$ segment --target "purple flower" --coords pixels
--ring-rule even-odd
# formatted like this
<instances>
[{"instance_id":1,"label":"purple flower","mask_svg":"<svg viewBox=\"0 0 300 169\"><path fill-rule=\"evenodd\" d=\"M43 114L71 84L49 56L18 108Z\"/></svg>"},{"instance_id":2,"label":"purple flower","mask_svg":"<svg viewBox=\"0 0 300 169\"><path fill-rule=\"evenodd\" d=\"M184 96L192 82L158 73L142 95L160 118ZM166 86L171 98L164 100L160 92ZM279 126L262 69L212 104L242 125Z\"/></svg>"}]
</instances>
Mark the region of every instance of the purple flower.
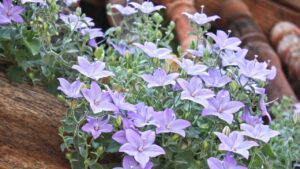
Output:
<instances>
[{"instance_id":1,"label":"purple flower","mask_svg":"<svg viewBox=\"0 0 300 169\"><path fill-rule=\"evenodd\" d=\"M28 3L39 3L43 5L47 5L46 4L45 0L21 0L22 5L23 4Z\"/></svg>"},{"instance_id":2,"label":"purple flower","mask_svg":"<svg viewBox=\"0 0 300 169\"><path fill-rule=\"evenodd\" d=\"M112 100L114 104L117 108L117 111L115 112L119 113L121 111L119 110L135 111L136 109L135 105L130 104L125 101L125 97L123 96L124 95L118 92L114 92L108 88L109 93Z\"/></svg>"},{"instance_id":3,"label":"purple flower","mask_svg":"<svg viewBox=\"0 0 300 169\"><path fill-rule=\"evenodd\" d=\"M83 35L89 34L90 39L94 39L98 37L103 37L104 35L104 34L101 30L100 28L84 28L86 29L82 29L81 32Z\"/></svg>"},{"instance_id":4,"label":"purple flower","mask_svg":"<svg viewBox=\"0 0 300 169\"><path fill-rule=\"evenodd\" d=\"M71 4L76 3L80 0L63 0L64 3L68 6L73 5Z\"/></svg>"},{"instance_id":5,"label":"purple flower","mask_svg":"<svg viewBox=\"0 0 300 169\"><path fill-rule=\"evenodd\" d=\"M111 101L112 101L110 96L108 92L103 92L97 83L93 81L91 84L91 88L89 89L82 89L83 96L84 96L87 101L88 101L93 112L96 113L104 111L116 111L117 108L116 107Z\"/></svg>"},{"instance_id":6,"label":"purple flower","mask_svg":"<svg viewBox=\"0 0 300 169\"><path fill-rule=\"evenodd\" d=\"M255 126L258 124L262 124L263 122L261 117L257 116L253 116L251 115L249 107L246 106L244 110L244 112L241 117L241 119L245 122L250 125Z\"/></svg>"},{"instance_id":7,"label":"purple flower","mask_svg":"<svg viewBox=\"0 0 300 169\"><path fill-rule=\"evenodd\" d=\"M133 120L135 126L138 127L143 127L147 125L157 125L157 124L153 116L155 112L153 108L154 107L149 107L144 105L144 103L140 103L136 105L136 112L128 112L128 114L129 118Z\"/></svg>"},{"instance_id":8,"label":"purple flower","mask_svg":"<svg viewBox=\"0 0 300 169\"><path fill-rule=\"evenodd\" d=\"M14 6L12 2L12 0L4 0L2 1L4 2L0 3L0 24L9 24L13 22L20 23L24 22L22 17L20 15L24 10L25 9L19 6Z\"/></svg>"},{"instance_id":9,"label":"purple flower","mask_svg":"<svg viewBox=\"0 0 300 169\"><path fill-rule=\"evenodd\" d=\"M207 51L209 54L212 53L212 49L210 45L207 43L206 42L206 46L203 44L199 44L196 50L189 49L186 51L192 54L192 55L197 57L201 57L203 56L205 51Z\"/></svg>"},{"instance_id":10,"label":"purple flower","mask_svg":"<svg viewBox=\"0 0 300 169\"><path fill-rule=\"evenodd\" d=\"M266 117L270 120L268 121L272 121L272 117L271 116L268 112L265 101L264 100L264 96L261 96L261 98L259 102L259 106L261 110L262 114L262 116L268 116Z\"/></svg>"},{"instance_id":11,"label":"purple flower","mask_svg":"<svg viewBox=\"0 0 300 169\"><path fill-rule=\"evenodd\" d=\"M233 75L235 74L231 74L235 77L234 78L240 87L241 87L249 91L253 91L253 89L255 93L260 95L264 95L265 93L265 88L263 88L257 87L257 83L253 81L247 77L243 76L245 75L238 76L240 77Z\"/></svg>"},{"instance_id":12,"label":"purple flower","mask_svg":"<svg viewBox=\"0 0 300 169\"><path fill-rule=\"evenodd\" d=\"M222 30L218 30L216 35L212 33L207 33L207 36L211 37L215 42L217 47L221 50L231 50L236 51L240 50L240 47L238 47L241 43L241 42L238 38L234 37L228 37L230 36L223 31Z\"/></svg>"},{"instance_id":13,"label":"purple flower","mask_svg":"<svg viewBox=\"0 0 300 169\"><path fill-rule=\"evenodd\" d=\"M254 126L247 124L243 123L242 125L241 123L241 129L244 130L240 133L243 134L245 136L251 137L251 138L263 141L263 142L268 143L271 138L276 136L280 134L278 131L275 131L271 129L270 128L268 125L258 124Z\"/></svg>"},{"instance_id":14,"label":"purple flower","mask_svg":"<svg viewBox=\"0 0 300 169\"><path fill-rule=\"evenodd\" d=\"M193 14L193 15L186 12L181 13L185 15L189 18L189 20L199 25L203 25L210 22L215 21L215 20L220 18L220 17L216 15L210 16L208 16L204 13L197 13Z\"/></svg>"},{"instance_id":15,"label":"purple flower","mask_svg":"<svg viewBox=\"0 0 300 169\"><path fill-rule=\"evenodd\" d=\"M83 84L82 82L78 80L73 82L74 83L69 83L66 79L62 78L58 78L58 79L60 83L60 87L59 85L58 90L60 90L70 98L78 98L82 97L81 93L80 92L81 87Z\"/></svg>"},{"instance_id":16,"label":"purple flower","mask_svg":"<svg viewBox=\"0 0 300 169\"><path fill-rule=\"evenodd\" d=\"M222 61L222 65L223 67L230 66L237 66L239 62L243 62L245 60L245 56L247 55L248 50L246 49L242 49L240 50L236 51L238 52L227 50L223 53L221 55Z\"/></svg>"},{"instance_id":17,"label":"purple flower","mask_svg":"<svg viewBox=\"0 0 300 169\"><path fill-rule=\"evenodd\" d=\"M172 50L167 48L157 48L157 45L151 42L145 42L144 45L137 43L132 43L139 48L144 52L151 58L155 58L155 57L159 59L170 59L173 57L169 54L171 54Z\"/></svg>"},{"instance_id":18,"label":"purple flower","mask_svg":"<svg viewBox=\"0 0 300 169\"><path fill-rule=\"evenodd\" d=\"M134 157L135 160L140 164L142 168L145 168L150 159L150 157L156 157L160 155L165 154L165 152L160 146L153 144L155 140L155 132L149 130L141 133L141 135L136 132L132 130L127 130L125 131L128 142L129 143L126 143L120 147L119 151L127 154Z\"/></svg>"},{"instance_id":19,"label":"purple flower","mask_svg":"<svg viewBox=\"0 0 300 169\"><path fill-rule=\"evenodd\" d=\"M234 157L229 153L228 152L224 158L224 161L222 161L214 157L210 157L207 161L208 165L210 169L247 169L247 167L242 166L238 165L236 159L235 161Z\"/></svg>"},{"instance_id":20,"label":"purple flower","mask_svg":"<svg viewBox=\"0 0 300 169\"><path fill-rule=\"evenodd\" d=\"M110 43L113 47L121 56L125 56L126 52L130 52L128 53L133 54L135 50L133 49L135 48L128 48L128 45L123 41L122 41L118 43L118 45L111 43Z\"/></svg>"},{"instance_id":21,"label":"purple flower","mask_svg":"<svg viewBox=\"0 0 300 169\"><path fill-rule=\"evenodd\" d=\"M102 133L107 133L112 132L113 128L108 122L110 122L109 121L108 117L106 120L101 120L103 119L99 117L95 118L90 116L86 116L88 117L86 118L88 122L82 128L83 131L89 133L91 133L94 139L98 138L101 134Z\"/></svg>"},{"instance_id":22,"label":"purple flower","mask_svg":"<svg viewBox=\"0 0 300 169\"><path fill-rule=\"evenodd\" d=\"M197 76L195 75L206 74L204 73L207 68L208 67L202 64L196 65L195 65L193 61L189 59L182 59L182 62L179 61L175 59L174 60L188 75Z\"/></svg>"},{"instance_id":23,"label":"purple flower","mask_svg":"<svg viewBox=\"0 0 300 169\"><path fill-rule=\"evenodd\" d=\"M300 112L300 103L296 103L295 105L294 103L294 112L299 114Z\"/></svg>"},{"instance_id":24,"label":"purple flower","mask_svg":"<svg viewBox=\"0 0 300 169\"><path fill-rule=\"evenodd\" d=\"M72 29L70 30L75 30L75 31L83 29L94 26L95 25L92 20L93 20L92 18L88 17L81 18L74 14L64 15L66 14L60 14L60 16L59 18L67 25Z\"/></svg>"},{"instance_id":25,"label":"purple flower","mask_svg":"<svg viewBox=\"0 0 300 169\"><path fill-rule=\"evenodd\" d=\"M276 74L276 70L275 66L272 66L271 69L267 69L268 65L268 63L264 62L259 62L255 59L253 60L244 60L243 62L239 62L238 64L239 70L239 74L256 80L266 81L267 80L272 80L275 78Z\"/></svg>"},{"instance_id":26,"label":"purple flower","mask_svg":"<svg viewBox=\"0 0 300 169\"><path fill-rule=\"evenodd\" d=\"M154 165L153 162L148 162L144 168L141 167L141 166L133 157L129 156L125 156L123 159L122 166L124 167L117 167L112 169L151 169L153 166Z\"/></svg>"},{"instance_id":27,"label":"purple flower","mask_svg":"<svg viewBox=\"0 0 300 169\"><path fill-rule=\"evenodd\" d=\"M211 115L216 116L221 119L225 121L229 124L231 124L233 120L233 114L240 110L245 105L241 102L237 101L230 101L230 95L228 91L226 90L223 90L219 91L216 97L217 98L211 98L207 101L209 101L209 105L203 109L202 113L202 116L206 116Z\"/></svg>"},{"instance_id":28,"label":"purple flower","mask_svg":"<svg viewBox=\"0 0 300 169\"><path fill-rule=\"evenodd\" d=\"M136 12L138 11L133 8L129 6L125 6L125 7L119 4L115 4L111 6L113 7L111 8L114 8L118 10L123 16L127 16L131 15L135 13L138 13Z\"/></svg>"},{"instance_id":29,"label":"purple flower","mask_svg":"<svg viewBox=\"0 0 300 169\"><path fill-rule=\"evenodd\" d=\"M170 85L170 84L174 85L176 83L175 80L179 75L178 73L165 74L167 73L162 69L158 69L154 71L153 75L149 75L145 74L141 75L142 79L149 83L148 84L147 87L149 88L163 86Z\"/></svg>"},{"instance_id":30,"label":"purple flower","mask_svg":"<svg viewBox=\"0 0 300 169\"><path fill-rule=\"evenodd\" d=\"M151 2L146 2L148 1L144 2L141 4L134 2L129 3L134 6L134 7L138 9L142 12L146 14L149 14L155 11L157 11L161 9L166 8L166 7L161 5L153 6L155 5Z\"/></svg>"},{"instance_id":31,"label":"purple flower","mask_svg":"<svg viewBox=\"0 0 300 169\"><path fill-rule=\"evenodd\" d=\"M155 116L156 121L158 125L157 129L156 127L156 132L157 134L164 133L176 133L182 136L183 137L185 137L185 133L184 129L190 126L191 124L189 121L181 119L176 119L176 116L173 110L171 109L166 109L165 111L161 112L157 112Z\"/></svg>"},{"instance_id":32,"label":"purple flower","mask_svg":"<svg viewBox=\"0 0 300 169\"><path fill-rule=\"evenodd\" d=\"M78 57L78 65L73 65L72 68L75 69L85 76L95 80L97 80L101 78L109 77L110 76L114 76L114 74L113 73L109 71L105 71L104 69L105 67L105 63L100 61L97 61L90 63L86 58L82 57Z\"/></svg>"},{"instance_id":33,"label":"purple flower","mask_svg":"<svg viewBox=\"0 0 300 169\"><path fill-rule=\"evenodd\" d=\"M221 70L215 69L211 69L208 72L208 74L209 75L205 74L200 75L201 79L204 81L206 86L209 87L218 87L216 88L224 87L227 83L231 82L231 78L227 77L226 75L222 75L221 72Z\"/></svg>"},{"instance_id":34,"label":"purple flower","mask_svg":"<svg viewBox=\"0 0 300 169\"><path fill-rule=\"evenodd\" d=\"M129 129L136 130L134 124L132 120L124 117L122 119L123 126L123 130L117 131L117 132L113 134L112 139L121 144L124 144L128 142L126 138L125 131L125 130Z\"/></svg>"},{"instance_id":35,"label":"purple flower","mask_svg":"<svg viewBox=\"0 0 300 169\"><path fill-rule=\"evenodd\" d=\"M236 153L241 155L248 160L249 154L248 148L249 149L254 146L258 146L258 144L256 142L252 141L246 141L244 140L244 136L238 132L235 131L231 133L227 137L225 134L218 132L214 132L217 136L221 142L221 143L219 146L219 150L223 151L227 151Z\"/></svg>"},{"instance_id":36,"label":"purple flower","mask_svg":"<svg viewBox=\"0 0 300 169\"><path fill-rule=\"evenodd\" d=\"M204 89L203 86L201 79L196 77L192 77L189 83L188 81L187 81L183 79L178 79L177 81L183 90L181 94L181 99L184 100L189 100L199 104L205 107L208 106L208 101L206 100L214 96L215 96L214 92L208 89Z\"/></svg>"}]
</instances>

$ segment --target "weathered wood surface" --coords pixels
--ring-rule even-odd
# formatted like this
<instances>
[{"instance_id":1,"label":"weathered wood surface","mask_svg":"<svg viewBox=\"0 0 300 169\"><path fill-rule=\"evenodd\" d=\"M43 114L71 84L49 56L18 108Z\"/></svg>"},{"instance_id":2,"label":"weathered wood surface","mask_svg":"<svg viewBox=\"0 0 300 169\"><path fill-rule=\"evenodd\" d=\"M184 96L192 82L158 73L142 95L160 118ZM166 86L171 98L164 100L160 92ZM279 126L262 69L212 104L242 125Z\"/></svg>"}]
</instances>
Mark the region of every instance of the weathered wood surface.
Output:
<instances>
[{"instance_id":1,"label":"weathered wood surface","mask_svg":"<svg viewBox=\"0 0 300 169\"><path fill-rule=\"evenodd\" d=\"M284 5L285 5L290 8L294 9L294 10L299 12L300 10L300 1L298 0L273 0L275 1Z\"/></svg>"},{"instance_id":2,"label":"weathered wood surface","mask_svg":"<svg viewBox=\"0 0 300 169\"><path fill-rule=\"evenodd\" d=\"M69 165L59 147L62 141L58 134L58 128L60 125L61 116L65 113L66 109L56 98L39 87L34 87L28 84L14 85L8 82L3 73L0 73L0 134L0 169L62 169L69 168Z\"/></svg>"},{"instance_id":3,"label":"weathered wood surface","mask_svg":"<svg viewBox=\"0 0 300 169\"><path fill-rule=\"evenodd\" d=\"M296 25L300 26L300 13L299 11L297 12L294 10L289 9L289 8L270 0L242 0L248 7L248 8L252 15L255 21L262 29L265 34L268 35L275 24L282 20L289 21L296 24ZM224 0L194 0L195 2L195 6L199 11L201 10L200 6L205 4L205 13L209 14L210 15L214 14L218 14L220 7L220 6ZM219 22L214 22L213 25L217 25L218 27ZM299 1L297 0L292 0L295 1ZM220 21L222 20L217 20Z\"/></svg>"}]
</instances>

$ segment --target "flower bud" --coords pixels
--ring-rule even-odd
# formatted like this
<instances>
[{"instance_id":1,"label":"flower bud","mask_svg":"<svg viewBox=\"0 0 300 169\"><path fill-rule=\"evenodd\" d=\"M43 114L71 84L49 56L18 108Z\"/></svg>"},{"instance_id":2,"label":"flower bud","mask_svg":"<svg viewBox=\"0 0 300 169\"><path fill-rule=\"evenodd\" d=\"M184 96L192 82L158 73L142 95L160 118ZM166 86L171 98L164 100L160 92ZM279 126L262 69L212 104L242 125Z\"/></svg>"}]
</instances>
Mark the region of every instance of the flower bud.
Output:
<instances>
[{"instance_id":1,"label":"flower bud","mask_svg":"<svg viewBox=\"0 0 300 169\"><path fill-rule=\"evenodd\" d=\"M119 26L115 28L115 33L116 31L117 36L121 35L122 31L122 28Z\"/></svg>"},{"instance_id":2,"label":"flower bud","mask_svg":"<svg viewBox=\"0 0 300 169\"><path fill-rule=\"evenodd\" d=\"M89 159L86 159L84 162L85 166L89 166L91 162Z\"/></svg>"},{"instance_id":3,"label":"flower bud","mask_svg":"<svg viewBox=\"0 0 300 169\"><path fill-rule=\"evenodd\" d=\"M202 144L202 148L203 150L207 150L209 145L207 141L205 139Z\"/></svg>"},{"instance_id":4,"label":"flower bud","mask_svg":"<svg viewBox=\"0 0 300 169\"><path fill-rule=\"evenodd\" d=\"M222 131L223 134L228 135L229 135L231 131L229 127L230 126L225 126Z\"/></svg>"},{"instance_id":5,"label":"flower bud","mask_svg":"<svg viewBox=\"0 0 300 169\"><path fill-rule=\"evenodd\" d=\"M100 155L104 153L104 148L101 144L101 146L97 148L97 154Z\"/></svg>"},{"instance_id":6,"label":"flower bud","mask_svg":"<svg viewBox=\"0 0 300 169\"><path fill-rule=\"evenodd\" d=\"M198 160L196 162L197 167L200 168L201 168L202 164L201 166L201 162L202 161Z\"/></svg>"},{"instance_id":7,"label":"flower bud","mask_svg":"<svg viewBox=\"0 0 300 169\"><path fill-rule=\"evenodd\" d=\"M179 136L179 135L176 134L172 136L172 140L174 141L178 141L177 140Z\"/></svg>"},{"instance_id":8,"label":"flower bud","mask_svg":"<svg viewBox=\"0 0 300 169\"><path fill-rule=\"evenodd\" d=\"M130 53L127 49L125 53L125 59L126 57L127 61L130 61L131 57L130 58Z\"/></svg>"},{"instance_id":9,"label":"flower bud","mask_svg":"<svg viewBox=\"0 0 300 169\"><path fill-rule=\"evenodd\" d=\"M29 74L28 72L28 77L32 80L36 79L35 78L33 73L31 71Z\"/></svg>"},{"instance_id":10,"label":"flower bud","mask_svg":"<svg viewBox=\"0 0 300 169\"><path fill-rule=\"evenodd\" d=\"M121 126L122 124L122 117L121 116L117 116L116 121L117 126Z\"/></svg>"},{"instance_id":11,"label":"flower bud","mask_svg":"<svg viewBox=\"0 0 300 169\"><path fill-rule=\"evenodd\" d=\"M153 58L153 63L156 65L158 63L158 59L157 58Z\"/></svg>"},{"instance_id":12,"label":"flower bud","mask_svg":"<svg viewBox=\"0 0 300 169\"><path fill-rule=\"evenodd\" d=\"M63 95L59 94L57 96L58 100L62 102L66 102L65 97Z\"/></svg>"},{"instance_id":13,"label":"flower bud","mask_svg":"<svg viewBox=\"0 0 300 169\"><path fill-rule=\"evenodd\" d=\"M158 24L162 22L163 20L162 16L158 13L156 13L158 12L154 13L152 17L154 21Z\"/></svg>"},{"instance_id":14,"label":"flower bud","mask_svg":"<svg viewBox=\"0 0 300 169\"><path fill-rule=\"evenodd\" d=\"M162 38L162 34L161 31L157 31L156 34L156 39L161 39Z\"/></svg>"},{"instance_id":15,"label":"flower bud","mask_svg":"<svg viewBox=\"0 0 300 169\"><path fill-rule=\"evenodd\" d=\"M236 81L235 82L234 80L230 82L229 85L232 91L237 91L239 87Z\"/></svg>"},{"instance_id":16,"label":"flower bud","mask_svg":"<svg viewBox=\"0 0 300 169\"><path fill-rule=\"evenodd\" d=\"M176 25L174 21L171 21L169 25L169 29L173 30L174 29Z\"/></svg>"},{"instance_id":17,"label":"flower bud","mask_svg":"<svg viewBox=\"0 0 300 169\"><path fill-rule=\"evenodd\" d=\"M70 153L66 153L66 155L65 155L68 160L71 160L72 158L72 154Z\"/></svg>"},{"instance_id":18,"label":"flower bud","mask_svg":"<svg viewBox=\"0 0 300 169\"><path fill-rule=\"evenodd\" d=\"M184 114L184 119L188 119L191 113L189 112L188 112Z\"/></svg>"},{"instance_id":19,"label":"flower bud","mask_svg":"<svg viewBox=\"0 0 300 169\"><path fill-rule=\"evenodd\" d=\"M132 69L128 69L127 72L127 76L130 77L132 76L133 72L133 70Z\"/></svg>"}]
</instances>

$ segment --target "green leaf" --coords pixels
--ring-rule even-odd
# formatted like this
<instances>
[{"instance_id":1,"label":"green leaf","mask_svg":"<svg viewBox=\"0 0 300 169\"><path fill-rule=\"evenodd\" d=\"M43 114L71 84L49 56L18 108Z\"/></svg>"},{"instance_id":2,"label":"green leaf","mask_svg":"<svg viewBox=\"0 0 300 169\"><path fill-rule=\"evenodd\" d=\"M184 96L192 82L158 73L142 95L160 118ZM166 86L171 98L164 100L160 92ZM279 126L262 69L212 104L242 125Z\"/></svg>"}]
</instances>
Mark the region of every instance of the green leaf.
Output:
<instances>
[{"instance_id":1,"label":"green leaf","mask_svg":"<svg viewBox=\"0 0 300 169\"><path fill-rule=\"evenodd\" d=\"M276 158L276 154L273 152L272 147L268 144L267 144L263 146L262 151L264 154L274 159Z\"/></svg>"},{"instance_id":2,"label":"green leaf","mask_svg":"<svg viewBox=\"0 0 300 169\"><path fill-rule=\"evenodd\" d=\"M32 38L30 39L24 39L24 43L25 45L29 50L32 54L33 55L37 55L39 52L41 48L41 45L39 40L37 39Z\"/></svg>"},{"instance_id":3,"label":"green leaf","mask_svg":"<svg viewBox=\"0 0 300 169\"><path fill-rule=\"evenodd\" d=\"M6 74L8 79L13 82L20 83L24 80L26 79L26 73L19 67L15 65L12 65L11 67L10 65L6 71Z\"/></svg>"},{"instance_id":4,"label":"green leaf","mask_svg":"<svg viewBox=\"0 0 300 169\"><path fill-rule=\"evenodd\" d=\"M12 29L9 27L5 28L7 27L3 27L1 28L0 29L0 41L3 40L10 40L11 39L11 35Z\"/></svg>"}]
</instances>

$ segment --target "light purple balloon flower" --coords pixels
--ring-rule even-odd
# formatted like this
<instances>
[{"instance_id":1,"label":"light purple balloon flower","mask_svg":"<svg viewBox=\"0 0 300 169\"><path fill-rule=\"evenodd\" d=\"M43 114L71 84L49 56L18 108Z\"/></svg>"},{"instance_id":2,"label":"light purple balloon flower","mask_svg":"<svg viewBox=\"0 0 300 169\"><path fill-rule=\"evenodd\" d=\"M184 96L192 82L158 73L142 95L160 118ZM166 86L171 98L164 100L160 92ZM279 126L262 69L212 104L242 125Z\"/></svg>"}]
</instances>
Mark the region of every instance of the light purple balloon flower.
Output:
<instances>
[{"instance_id":1,"label":"light purple balloon flower","mask_svg":"<svg viewBox=\"0 0 300 169\"><path fill-rule=\"evenodd\" d=\"M192 77L190 81L189 82L181 78L177 80L178 83L183 90L181 94L181 99L184 100L189 100L199 104L205 107L208 106L208 102L207 99L211 98L215 95L213 91L209 89L204 89L203 86L201 79L197 77Z\"/></svg>"},{"instance_id":2,"label":"light purple balloon flower","mask_svg":"<svg viewBox=\"0 0 300 169\"><path fill-rule=\"evenodd\" d=\"M186 12L183 12L182 14L187 16L189 19L191 21L199 25L203 25L210 22L215 21L215 20L220 18L220 17L216 15L210 16L208 16L204 13L197 13L193 14L193 15Z\"/></svg>"},{"instance_id":3,"label":"light purple balloon flower","mask_svg":"<svg viewBox=\"0 0 300 169\"><path fill-rule=\"evenodd\" d=\"M113 47L121 56L125 56L126 52L130 53L128 54L132 54L136 51L135 50L134 48L129 48L127 44L125 43L127 42L122 41L118 43L119 44L110 43Z\"/></svg>"},{"instance_id":4,"label":"light purple balloon flower","mask_svg":"<svg viewBox=\"0 0 300 169\"><path fill-rule=\"evenodd\" d=\"M123 126L123 130L120 130L115 133L112 135L112 139L121 144L124 144L128 142L126 138L125 131L125 130L130 129L134 130L135 131L136 129L132 120L124 117L122 119Z\"/></svg>"},{"instance_id":5,"label":"light purple balloon flower","mask_svg":"<svg viewBox=\"0 0 300 169\"><path fill-rule=\"evenodd\" d=\"M126 143L120 147L119 151L127 154L134 157L135 160L140 164L142 168L145 168L151 158L161 155L165 154L165 151L159 146L155 144L154 145L155 137L155 132L154 132L150 130L143 132L140 134L130 129L125 131L127 140L128 140L128 143Z\"/></svg>"},{"instance_id":6,"label":"light purple balloon flower","mask_svg":"<svg viewBox=\"0 0 300 169\"><path fill-rule=\"evenodd\" d=\"M194 62L192 60L188 59L182 59L182 62L178 61L180 60L174 59L173 60L189 75L195 76L197 75L206 74L206 72L205 72L207 68L207 66L202 64L194 64Z\"/></svg>"},{"instance_id":7,"label":"light purple balloon flower","mask_svg":"<svg viewBox=\"0 0 300 169\"><path fill-rule=\"evenodd\" d=\"M84 84L81 81L77 80L71 83L69 83L66 79L62 78L58 78L58 79L60 83L60 87L59 85L58 90L60 90L65 94L66 94L67 97L72 98L78 98L82 97L81 92L80 94L81 86Z\"/></svg>"},{"instance_id":8,"label":"light purple balloon flower","mask_svg":"<svg viewBox=\"0 0 300 169\"><path fill-rule=\"evenodd\" d=\"M223 53L221 55L222 61L222 65L223 67L230 66L237 66L239 62L243 62L244 61L246 56L248 52L248 49L241 49L236 52L235 51L227 50Z\"/></svg>"},{"instance_id":9,"label":"light purple balloon flower","mask_svg":"<svg viewBox=\"0 0 300 169\"><path fill-rule=\"evenodd\" d=\"M144 105L144 103L140 103L136 105L136 111L134 112L128 112L128 114L129 118L133 120L135 126L138 127L143 127L149 125L153 125L157 126L157 122L155 121L154 116L155 111L154 111L153 107L149 107Z\"/></svg>"},{"instance_id":10,"label":"light purple balloon flower","mask_svg":"<svg viewBox=\"0 0 300 169\"><path fill-rule=\"evenodd\" d=\"M207 42L206 45L206 46L203 44L199 44L196 50L189 49L186 51L194 56L199 57L200 57L204 56L204 52L206 51L210 54L212 53L212 49L211 44L210 46Z\"/></svg>"},{"instance_id":11,"label":"light purple balloon flower","mask_svg":"<svg viewBox=\"0 0 300 169\"><path fill-rule=\"evenodd\" d=\"M254 139L264 141L262 142L268 143L271 138L279 135L280 133L277 131L272 130L268 125L258 124L254 126L247 124L244 123L240 125L242 130L244 130L241 133L242 135L250 137Z\"/></svg>"},{"instance_id":12,"label":"light purple balloon flower","mask_svg":"<svg viewBox=\"0 0 300 169\"><path fill-rule=\"evenodd\" d=\"M66 14L60 14L59 17L65 24L69 26L71 30L77 31L83 29L94 26L95 25L92 18L88 17L86 17L82 18L74 14L64 15Z\"/></svg>"},{"instance_id":13,"label":"light purple balloon flower","mask_svg":"<svg viewBox=\"0 0 300 169\"><path fill-rule=\"evenodd\" d=\"M142 167L141 166L134 158L135 157L133 157L126 155L123 159L122 163L122 167L117 167L112 169L151 169L153 166L154 165L153 162L148 162L144 168Z\"/></svg>"},{"instance_id":14,"label":"light purple balloon flower","mask_svg":"<svg viewBox=\"0 0 300 169\"><path fill-rule=\"evenodd\" d=\"M215 45L221 50L231 50L236 51L240 50L240 48L239 46L241 43L240 39L239 39L235 37L229 37L229 35L223 31L218 29L217 34L209 33L207 33L207 36L211 37L215 42L216 43Z\"/></svg>"},{"instance_id":15,"label":"light purple balloon flower","mask_svg":"<svg viewBox=\"0 0 300 169\"><path fill-rule=\"evenodd\" d=\"M220 91L219 91L216 97L217 98L211 98L207 101L209 101L209 105L203 109L202 113L202 116L207 116L211 115L216 116L221 119L225 121L229 124L231 124L233 120L233 114L239 111L245 105L241 102L237 101L231 101L229 92L226 90L222 90Z\"/></svg>"},{"instance_id":16,"label":"light purple balloon flower","mask_svg":"<svg viewBox=\"0 0 300 169\"><path fill-rule=\"evenodd\" d=\"M176 81L175 81L176 79L179 75L179 73L172 73L168 74L162 69L158 69L154 71L153 75L144 74L140 76L149 84L147 86L148 88L157 87L169 85L175 85Z\"/></svg>"},{"instance_id":17,"label":"light purple balloon flower","mask_svg":"<svg viewBox=\"0 0 300 169\"><path fill-rule=\"evenodd\" d=\"M244 113L242 114L241 119L248 124L252 126L256 126L258 124L263 124L262 118L259 116L253 116L251 115L249 107L246 106L244 109Z\"/></svg>"},{"instance_id":18,"label":"light purple balloon flower","mask_svg":"<svg viewBox=\"0 0 300 169\"><path fill-rule=\"evenodd\" d=\"M115 4L111 6L113 7L111 8L114 8L118 10L121 14L121 15L125 16L129 16L133 14L139 12L133 8L129 6L125 6L125 7L119 4Z\"/></svg>"},{"instance_id":19,"label":"light purple balloon flower","mask_svg":"<svg viewBox=\"0 0 300 169\"><path fill-rule=\"evenodd\" d=\"M112 72L104 70L105 66L105 63L100 61L90 62L84 57L78 57L78 65L73 65L72 68L75 69L85 76L95 80L100 80L98 79L107 77L111 76L115 76L114 75Z\"/></svg>"},{"instance_id":20,"label":"light purple balloon flower","mask_svg":"<svg viewBox=\"0 0 300 169\"><path fill-rule=\"evenodd\" d=\"M94 39L98 37L103 37L104 35L104 34L100 28L84 28L86 29L82 29L81 32L83 35L89 34L90 39Z\"/></svg>"},{"instance_id":21,"label":"light purple balloon flower","mask_svg":"<svg viewBox=\"0 0 300 169\"><path fill-rule=\"evenodd\" d=\"M204 81L206 86L209 87L218 87L216 88L224 87L227 83L231 82L231 78L227 77L226 75L222 75L221 72L221 70L215 69L211 69L208 72L208 74L209 75L205 74L200 75L201 79Z\"/></svg>"},{"instance_id":22,"label":"light purple balloon flower","mask_svg":"<svg viewBox=\"0 0 300 169\"><path fill-rule=\"evenodd\" d=\"M111 98L113 102L113 103L116 107L117 109L115 113L118 114L120 114L120 111L123 110L132 111L136 111L136 106L132 104L126 102L125 97L122 93L117 92L113 92L112 90L107 87Z\"/></svg>"},{"instance_id":23,"label":"light purple balloon flower","mask_svg":"<svg viewBox=\"0 0 300 169\"><path fill-rule=\"evenodd\" d=\"M190 126L191 124L189 121L181 119L176 119L176 116L173 110L171 109L166 109L165 111L161 112L157 112L154 117L157 123L156 133L158 134L163 133L176 133L182 136L183 137L185 137L185 133L184 129Z\"/></svg>"},{"instance_id":24,"label":"light purple balloon flower","mask_svg":"<svg viewBox=\"0 0 300 169\"><path fill-rule=\"evenodd\" d=\"M276 74L276 70L275 66L272 66L271 69L267 69L268 65L268 63L266 62L258 62L257 59L253 59L255 60L244 60L243 62L239 62L238 64L239 70L239 74L256 80L266 81L267 80L272 80L275 78Z\"/></svg>"},{"instance_id":25,"label":"light purple balloon flower","mask_svg":"<svg viewBox=\"0 0 300 169\"><path fill-rule=\"evenodd\" d=\"M146 1L141 4L135 2L131 2L130 5L134 6L137 10L138 9L142 12L146 14L149 14L155 11L157 11L161 9L166 8L166 7L161 5L153 6L155 5L151 2Z\"/></svg>"},{"instance_id":26,"label":"light purple balloon flower","mask_svg":"<svg viewBox=\"0 0 300 169\"><path fill-rule=\"evenodd\" d=\"M20 6L14 6L14 3L13 5L12 0L3 0L2 4L1 2L0 5L0 24L9 24L13 22L20 23L24 22L23 18L20 15L24 10L25 9Z\"/></svg>"},{"instance_id":27,"label":"light purple balloon flower","mask_svg":"<svg viewBox=\"0 0 300 169\"><path fill-rule=\"evenodd\" d=\"M81 128L84 132L91 133L94 139L98 138L102 133L107 133L112 132L113 128L111 124L109 124L109 119L103 120L103 119L99 117L96 118L89 116L86 117L87 123Z\"/></svg>"},{"instance_id":28,"label":"light purple balloon flower","mask_svg":"<svg viewBox=\"0 0 300 169\"><path fill-rule=\"evenodd\" d=\"M247 169L247 167L242 166L238 165L237 161L234 158L230 153L227 153L226 156L225 156L223 161L220 160L214 157L210 157L207 161L208 165L210 169Z\"/></svg>"},{"instance_id":29,"label":"light purple balloon flower","mask_svg":"<svg viewBox=\"0 0 300 169\"><path fill-rule=\"evenodd\" d=\"M132 43L139 48L151 58L166 59L170 59L173 57L170 55L172 52L172 50L167 48L158 48L157 45L151 42L145 42L144 45L137 43Z\"/></svg>"},{"instance_id":30,"label":"light purple balloon flower","mask_svg":"<svg viewBox=\"0 0 300 169\"><path fill-rule=\"evenodd\" d=\"M243 135L236 131L230 133L229 136L219 132L214 132L217 136L221 142L221 143L219 146L219 150L223 151L227 151L239 154L243 156L244 158L248 159L249 155L249 151L248 150L253 147L258 145L256 142L252 141L245 141Z\"/></svg>"},{"instance_id":31,"label":"light purple balloon flower","mask_svg":"<svg viewBox=\"0 0 300 169\"><path fill-rule=\"evenodd\" d=\"M272 121L272 118L267 109L266 104L264 100L264 95L262 95L259 102L259 106L262 113L262 116L267 116L267 117L270 122Z\"/></svg>"},{"instance_id":32,"label":"light purple balloon flower","mask_svg":"<svg viewBox=\"0 0 300 169\"><path fill-rule=\"evenodd\" d=\"M117 109L115 105L113 104L110 96L108 92L102 91L101 90L101 89L97 83L93 81L91 84L91 85L90 89L82 89L83 97L84 95L85 99L89 102L91 108L94 113L98 113L104 111L116 111Z\"/></svg>"}]
</instances>

